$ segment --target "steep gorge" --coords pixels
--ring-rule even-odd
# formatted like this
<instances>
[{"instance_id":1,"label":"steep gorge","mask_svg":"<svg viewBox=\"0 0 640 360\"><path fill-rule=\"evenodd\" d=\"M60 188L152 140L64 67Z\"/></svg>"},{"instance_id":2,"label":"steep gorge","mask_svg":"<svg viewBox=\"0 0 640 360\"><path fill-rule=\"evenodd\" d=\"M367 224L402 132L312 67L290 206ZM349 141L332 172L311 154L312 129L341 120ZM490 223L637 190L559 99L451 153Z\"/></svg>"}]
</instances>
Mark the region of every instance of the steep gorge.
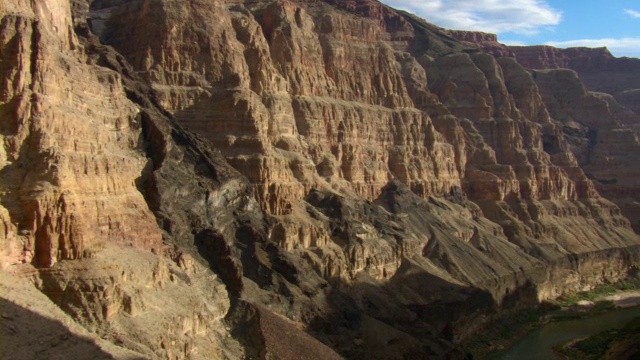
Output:
<instances>
[{"instance_id":1,"label":"steep gorge","mask_svg":"<svg viewBox=\"0 0 640 360\"><path fill-rule=\"evenodd\" d=\"M588 93L575 73L562 70L529 72L512 57L486 53L453 38L459 36L371 0L337 1L95 0L33 2L10 0L0 6L1 133L3 145L0 159L3 271L21 275L13 289L2 296L19 304L19 295L37 289L95 336L149 358L294 358L312 353L321 358L401 358L405 356L465 356L454 345L496 314L625 277L638 263L640 239L629 225L637 220L600 195L601 187L594 185L595 168L623 172L607 161L620 158L611 147L587 168L584 159L594 145L568 133L574 122L613 136L611 99ZM624 192L636 184L619 183Z\"/></svg>"}]
</instances>

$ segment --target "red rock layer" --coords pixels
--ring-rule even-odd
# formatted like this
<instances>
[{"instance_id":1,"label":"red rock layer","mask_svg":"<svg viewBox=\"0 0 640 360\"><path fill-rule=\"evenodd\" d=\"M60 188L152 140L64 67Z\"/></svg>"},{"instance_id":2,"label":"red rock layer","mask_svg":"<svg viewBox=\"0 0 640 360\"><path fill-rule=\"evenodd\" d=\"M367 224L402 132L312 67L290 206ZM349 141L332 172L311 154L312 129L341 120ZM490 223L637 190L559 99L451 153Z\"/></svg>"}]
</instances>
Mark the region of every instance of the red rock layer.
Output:
<instances>
[{"instance_id":1,"label":"red rock layer","mask_svg":"<svg viewBox=\"0 0 640 360\"><path fill-rule=\"evenodd\" d=\"M119 74L91 64L83 55L73 31L69 1L60 0L32 5L14 1L10 12L4 12L0 26L3 67L1 72L0 107L3 147L1 151L0 166L2 173L2 203L0 211L5 227L3 239L9 238L10 259L2 264L31 261L40 266L50 266L61 260L87 257L96 248L112 242L149 249L162 247L161 236L151 212L135 184L148 160L139 148L140 125L137 107L127 99L121 85Z\"/></svg>"},{"instance_id":2,"label":"red rock layer","mask_svg":"<svg viewBox=\"0 0 640 360\"><path fill-rule=\"evenodd\" d=\"M455 39L474 47L478 47L484 51L496 57L504 57L502 56L515 57L514 53L510 49L510 48L498 42L498 38L496 34L487 33L475 31L453 30L442 30Z\"/></svg>"},{"instance_id":3,"label":"red rock layer","mask_svg":"<svg viewBox=\"0 0 640 360\"><path fill-rule=\"evenodd\" d=\"M306 212L304 200L313 189L340 193L345 197L374 200L390 180L398 179L423 198L446 194L460 188L483 208L486 216L531 243L547 242L551 233L561 231L562 252L589 251L600 248L600 235L579 230L564 233L561 229L571 227L560 208L589 203L584 211L606 217L607 226L624 228L619 247L637 240L615 206L599 196L592 182L585 175L561 132L562 124L551 117L531 75L511 58L496 59L488 54L455 52L464 48L436 28L410 16L403 16L374 1L358 1L342 3L282 1L238 4L199 0L189 8L172 2L148 1L140 8L125 7L114 12L114 26L101 37L114 46L152 82L164 106L185 126L207 138L221 150L229 162L253 183L258 202L281 223L271 232L272 239L288 250L332 247L331 231ZM342 276L365 267L366 260L357 258L348 267L334 268ZM390 255L378 265L398 267L399 259ZM365 253L379 251L373 241L366 240ZM510 215L502 209L510 208L517 216ZM447 46L454 52L445 56Z\"/></svg>"},{"instance_id":4,"label":"red rock layer","mask_svg":"<svg viewBox=\"0 0 640 360\"><path fill-rule=\"evenodd\" d=\"M549 46L510 46L509 49L513 51L519 63L530 69L544 69L567 68L576 71L590 90L608 93L612 95L616 95L624 91L640 88L640 59L623 57L618 59L612 55L607 48L587 48L581 47L562 49ZM632 105L632 102L626 103Z\"/></svg>"}]
</instances>

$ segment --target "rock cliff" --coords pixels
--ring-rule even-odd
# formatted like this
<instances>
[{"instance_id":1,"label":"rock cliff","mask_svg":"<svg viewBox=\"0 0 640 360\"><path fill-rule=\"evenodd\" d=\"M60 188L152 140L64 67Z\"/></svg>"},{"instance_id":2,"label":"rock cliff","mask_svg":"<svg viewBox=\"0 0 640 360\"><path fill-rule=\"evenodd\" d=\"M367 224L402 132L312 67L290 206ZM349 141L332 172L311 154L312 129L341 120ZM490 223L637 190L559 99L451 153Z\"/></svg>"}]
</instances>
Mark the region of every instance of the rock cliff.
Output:
<instances>
[{"instance_id":1,"label":"rock cliff","mask_svg":"<svg viewBox=\"0 0 640 360\"><path fill-rule=\"evenodd\" d=\"M608 143L622 143L637 151L635 133L620 130L626 109L612 97L588 92L575 72L563 70L528 71L498 44L491 53L476 49L474 42L495 43L493 37L446 31L372 0L337 1L137 0L59 0L40 2L9 0L0 4L0 137L0 221L3 281L3 300L51 321L74 325L69 334L95 340L95 352L106 357L179 358L376 358L465 357L456 346L491 318L559 296L624 278L640 259L640 240L629 224L638 221L637 213L624 212L600 193L609 178L598 170L604 166L630 182L634 174L620 159L634 155ZM620 192L636 185L619 182ZM36 308L24 300L37 295ZM23 355L30 351L13 338Z\"/></svg>"},{"instance_id":2,"label":"rock cliff","mask_svg":"<svg viewBox=\"0 0 640 360\"><path fill-rule=\"evenodd\" d=\"M562 128L579 163L602 195L615 202L632 222L632 226L636 232L640 232L640 224L637 219L640 212L640 193L637 187L638 166L633 159L638 150L638 127L640 116L638 105L640 60L632 58L616 58L605 48L574 48L562 49L549 46L507 46L498 43L496 37L491 34L461 31L448 31L451 36L472 46L477 47L498 57L515 57L518 63L531 70L544 101L553 118L563 124Z\"/></svg>"},{"instance_id":3,"label":"rock cliff","mask_svg":"<svg viewBox=\"0 0 640 360\"><path fill-rule=\"evenodd\" d=\"M536 78L544 97L550 101L549 108L555 108L555 118L566 123L565 127L567 135L581 145L575 152L581 165L603 195L617 203L631 221L636 232L640 231L640 225L638 221L640 193L637 182L638 166L633 159L638 150L638 143L640 115L638 97L640 86L640 59L630 58L616 58L605 48L590 49L586 48L559 49L547 46L531 46L527 47L509 47L514 53L519 63L528 68L547 70L543 72L535 71ZM576 116L555 107L560 103L570 104L571 108L580 108L586 113L582 116ZM582 88L571 96L557 92L565 87ZM571 69L574 73L562 69Z\"/></svg>"},{"instance_id":4,"label":"rock cliff","mask_svg":"<svg viewBox=\"0 0 640 360\"><path fill-rule=\"evenodd\" d=\"M496 34L475 31L453 30L447 30L443 29L444 32L455 39L464 43L472 47L479 47L484 51L496 57L501 57L505 56L514 57L515 55L509 47L499 42Z\"/></svg>"},{"instance_id":5,"label":"rock cliff","mask_svg":"<svg viewBox=\"0 0 640 360\"><path fill-rule=\"evenodd\" d=\"M513 51L519 62L524 66L531 69L544 69L567 68L576 71L589 90L611 94L623 105L638 114L638 89L640 89L640 59L624 57L616 58L605 48L575 48L561 49L548 46L510 46L509 50Z\"/></svg>"}]
</instances>

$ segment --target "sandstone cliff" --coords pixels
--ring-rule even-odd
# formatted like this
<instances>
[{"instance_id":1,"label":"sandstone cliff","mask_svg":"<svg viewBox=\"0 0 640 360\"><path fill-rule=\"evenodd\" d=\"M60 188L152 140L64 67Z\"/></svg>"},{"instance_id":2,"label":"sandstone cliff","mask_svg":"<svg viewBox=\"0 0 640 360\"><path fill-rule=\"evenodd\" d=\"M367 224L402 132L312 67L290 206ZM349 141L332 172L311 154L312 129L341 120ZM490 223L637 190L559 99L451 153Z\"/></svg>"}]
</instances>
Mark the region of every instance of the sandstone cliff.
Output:
<instances>
[{"instance_id":1,"label":"sandstone cliff","mask_svg":"<svg viewBox=\"0 0 640 360\"><path fill-rule=\"evenodd\" d=\"M446 31L372 0L336 1L98 0L10 1L0 4L0 93L1 265L13 282L3 282L3 299L37 313L23 298L37 292L41 308L61 308L49 320L83 325L71 333L96 339L99 352L124 359L131 351L144 358L391 358L439 356L463 357L455 345L495 315L624 277L639 261L640 239L618 207L600 194L594 179L609 179L597 171L603 165L633 179L624 163L610 164L623 150L606 145L613 139L637 149L637 138L619 129L623 111L611 97L589 93L574 72L559 70L532 73L509 56L496 57L472 47L477 38ZM592 128L598 130L597 144L590 140Z\"/></svg>"},{"instance_id":2,"label":"sandstone cliff","mask_svg":"<svg viewBox=\"0 0 640 360\"><path fill-rule=\"evenodd\" d=\"M498 41L498 36L495 34L475 31L453 30L447 30L443 29L443 31L455 39L464 43L472 47L479 47L484 51L496 57L501 57L505 56L514 57L515 55L511 49Z\"/></svg>"},{"instance_id":3,"label":"sandstone cliff","mask_svg":"<svg viewBox=\"0 0 640 360\"><path fill-rule=\"evenodd\" d=\"M638 151L638 127L640 116L638 105L640 60L632 58L616 58L605 48L574 48L562 49L549 46L508 46L497 43L497 38L491 34L461 31L448 31L454 38L493 54L498 57L514 57L522 66L531 69L544 101L553 118L562 123L562 129L578 162L603 196L616 203L630 220L635 231L639 232L640 196L637 186L638 167L634 159Z\"/></svg>"},{"instance_id":4,"label":"sandstone cliff","mask_svg":"<svg viewBox=\"0 0 640 360\"><path fill-rule=\"evenodd\" d=\"M531 69L543 69L566 68L574 70L579 74L580 78L591 91L603 92L613 95L621 104L638 113L638 100L637 91L640 87L640 59L624 57L616 58L605 48L575 48L561 49L548 46L526 46L522 47L512 46L508 48L513 51L519 62L524 66Z\"/></svg>"},{"instance_id":5,"label":"sandstone cliff","mask_svg":"<svg viewBox=\"0 0 640 360\"><path fill-rule=\"evenodd\" d=\"M519 63L530 69L554 70L534 73L544 97L549 100L548 107L555 108L558 103L570 104L570 108L580 108L586 113L582 116L575 116L564 110L555 109L554 118L565 122L565 133L576 143L580 143L575 152L581 165L603 195L617 203L631 221L636 232L640 231L638 216L640 212L640 194L637 181L639 169L634 158L640 145L638 141L640 117L638 97L640 85L640 59L628 58L616 58L605 48L590 49L586 48L559 49L547 46L531 46L527 47L509 47L514 53ZM557 93L566 86L578 89L573 95ZM575 74L565 70L561 68L573 70Z\"/></svg>"}]
</instances>

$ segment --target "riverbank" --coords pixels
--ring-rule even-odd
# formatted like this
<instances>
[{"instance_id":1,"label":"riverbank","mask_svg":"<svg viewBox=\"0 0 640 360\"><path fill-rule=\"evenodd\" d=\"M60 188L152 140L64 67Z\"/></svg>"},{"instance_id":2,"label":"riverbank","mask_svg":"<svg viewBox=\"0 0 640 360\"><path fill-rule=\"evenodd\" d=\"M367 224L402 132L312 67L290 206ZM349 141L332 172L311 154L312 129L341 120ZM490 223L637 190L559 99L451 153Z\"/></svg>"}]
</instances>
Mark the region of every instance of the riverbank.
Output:
<instances>
[{"instance_id":1,"label":"riverbank","mask_svg":"<svg viewBox=\"0 0 640 360\"><path fill-rule=\"evenodd\" d=\"M601 311L589 316L562 319L561 321L550 321L543 326L530 333L507 350L492 355L489 359L502 360L571 360L604 359L604 355L613 350L612 343L619 341L627 342L628 337L634 334L632 329L623 332L621 329L635 319L640 319L640 307L630 307L628 308L615 308L605 311ZM619 354L626 352L626 347L616 347L620 350L615 352ZM628 359L628 357L611 357L612 360L619 360Z\"/></svg>"},{"instance_id":2,"label":"riverbank","mask_svg":"<svg viewBox=\"0 0 640 360\"><path fill-rule=\"evenodd\" d=\"M599 306L603 306L603 304L616 308L625 308L637 306L640 306L640 290L624 290L617 293L595 297L594 300L580 300L568 307L562 310L579 311L589 310Z\"/></svg>"},{"instance_id":3,"label":"riverbank","mask_svg":"<svg viewBox=\"0 0 640 360\"><path fill-rule=\"evenodd\" d=\"M618 283L604 285L590 291L562 297L551 302L541 304L536 308L523 310L516 313L507 314L484 327L474 339L462 345L466 351L474 355L474 358L482 359L486 358L493 359L502 359L499 355L527 336L527 335L551 322L560 322L588 318L617 309L640 307L640 277L633 276Z\"/></svg>"},{"instance_id":4,"label":"riverbank","mask_svg":"<svg viewBox=\"0 0 640 360\"><path fill-rule=\"evenodd\" d=\"M576 339L554 347L554 352L563 359L570 360L609 359L616 360L640 358L640 317L635 317L623 326L605 330L589 336ZM640 290L636 289L622 290L613 293L608 292L595 296L593 300L581 300L577 302L572 310L590 313L596 308L610 307L618 309L624 309L640 307Z\"/></svg>"},{"instance_id":5,"label":"riverbank","mask_svg":"<svg viewBox=\"0 0 640 360\"><path fill-rule=\"evenodd\" d=\"M640 290L634 290L632 291L624 291L624 292L605 297L603 300L607 301L611 301L616 307L623 308L631 307L636 306L640 306Z\"/></svg>"},{"instance_id":6,"label":"riverbank","mask_svg":"<svg viewBox=\"0 0 640 360\"><path fill-rule=\"evenodd\" d=\"M640 357L640 317L636 317L620 328L609 329L587 337L574 340L560 346L556 346L554 350L562 358L568 360L577 360L606 359L617 360L636 359Z\"/></svg>"}]
</instances>

